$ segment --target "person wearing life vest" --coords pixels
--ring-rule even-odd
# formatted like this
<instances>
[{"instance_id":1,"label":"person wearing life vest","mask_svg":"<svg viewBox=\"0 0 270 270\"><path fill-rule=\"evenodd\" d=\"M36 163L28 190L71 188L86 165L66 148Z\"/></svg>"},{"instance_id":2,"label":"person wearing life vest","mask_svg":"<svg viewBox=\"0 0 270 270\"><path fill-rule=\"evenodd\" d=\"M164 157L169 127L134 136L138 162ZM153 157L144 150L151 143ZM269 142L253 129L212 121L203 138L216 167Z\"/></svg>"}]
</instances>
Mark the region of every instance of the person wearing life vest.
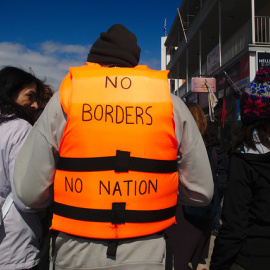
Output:
<instances>
[{"instance_id":1,"label":"person wearing life vest","mask_svg":"<svg viewBox=\"0 0 270 270\"><path fill-rule=\"evenodd\" d=\"M138 64L140 56L140 49L135 35L122 25L116 24L98 38L91 49L85 66L71 68L61 85L59 91L54 95L30 134L16 161L14 180L16 190L20 199L29 207L42 208L50 205L53 213L51 229L53 233L51 249L51 269L165 269L166 255L166 241L162 231L175 223L175 209L178 201L191 205L207 205L211 200L213 192L210 169L204 144L196 125L188 110L180 99L170 94L168 82L168 71L157 71Z\"/></svg>"}]
</instances>

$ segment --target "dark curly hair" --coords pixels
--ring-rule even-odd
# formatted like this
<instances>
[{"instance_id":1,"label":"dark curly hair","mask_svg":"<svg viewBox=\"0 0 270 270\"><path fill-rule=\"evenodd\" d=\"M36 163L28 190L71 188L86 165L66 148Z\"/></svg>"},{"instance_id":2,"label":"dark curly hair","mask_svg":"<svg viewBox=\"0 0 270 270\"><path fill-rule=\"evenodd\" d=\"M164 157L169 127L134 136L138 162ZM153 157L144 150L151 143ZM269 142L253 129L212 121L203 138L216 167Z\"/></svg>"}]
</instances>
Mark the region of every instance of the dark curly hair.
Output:
<instances>
[{"instance_id":1,"label":"dark curly hair","mask_svg":"<svg viewBox=\"0 0 270 270\"><path fill-rule=\"evenodd\" d=\"M25 86L34 83L36 84L37 96L39 100L40 93L44 91L44 84L41 80L37 78L32 74L25 71L16 67L8 66L0 70L0 119L3 121L7 121L11 119L17 118L21 118L27 121L31 124L35 122L33 111L16 103L12 97L19 93Z\"/></svg>"}]
</instances>

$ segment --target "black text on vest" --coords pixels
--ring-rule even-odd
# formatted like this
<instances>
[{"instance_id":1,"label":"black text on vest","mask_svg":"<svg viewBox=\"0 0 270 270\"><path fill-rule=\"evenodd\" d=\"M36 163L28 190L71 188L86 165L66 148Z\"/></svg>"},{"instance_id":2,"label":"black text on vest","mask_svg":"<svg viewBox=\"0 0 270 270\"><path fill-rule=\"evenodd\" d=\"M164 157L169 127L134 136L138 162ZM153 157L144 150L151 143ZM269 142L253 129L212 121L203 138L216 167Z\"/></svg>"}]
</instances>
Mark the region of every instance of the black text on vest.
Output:
<instances>
[{"instance_id":1,"label":"black text on vest","mask_svg":"<svg viewBox=\"0 0 270 270\"><path fill-rule=\"evenodd\" d=\"M108 88L108 84L114 86L112 87L117 88L119 86L123 89L129 89L131 87L132 83L131 79L127 77L121 78L123 79L118 79L118 77L115 77L114 80L110 78L107 75L106 77L105 84L105 88Z\"/></svg>"},{"instance_id":2,"label":"black text on vest","mask_svg":"<svg viewBox=\"0 0 270 270\"><path fill-rule=\"evenodd\" d=\"M76 178L74 181L72 176L71 180L70 178L69 180L66 176L65 179L65 191L71 190L70 191L72 192L81 193L83 188L83 183L81 179L80 178Z\"/></svg>"},{"instance_id":3,"label":"black text on vest","mask_svg":"<svg viewBox=\"0 0 270 270\"><path fill-rule=\"evenodd\" d=\"M101 121L109 123L122 124L148 125L152 125L153 119L151 114L152 106L145 107L137 106L125 106L104 104L92 105L85 102L82 106L82 121Z\"/></svg>"},{"instance_id":4,"label":"black text on vest","mask_svg":"<svg viewBox=\"0 0 270 270\"><path fill-rule=\"evenodd\" d=\"M122 196L134 196L150 194L153 192L157 193L158 184L158 180L156 179L155 181L149 180L148 181L144 180L139 181L133 180L115 181L117 182L111 181L99 181L99 195L109 195L113 196L117 195Z\"/></svg>"}]
</instances>

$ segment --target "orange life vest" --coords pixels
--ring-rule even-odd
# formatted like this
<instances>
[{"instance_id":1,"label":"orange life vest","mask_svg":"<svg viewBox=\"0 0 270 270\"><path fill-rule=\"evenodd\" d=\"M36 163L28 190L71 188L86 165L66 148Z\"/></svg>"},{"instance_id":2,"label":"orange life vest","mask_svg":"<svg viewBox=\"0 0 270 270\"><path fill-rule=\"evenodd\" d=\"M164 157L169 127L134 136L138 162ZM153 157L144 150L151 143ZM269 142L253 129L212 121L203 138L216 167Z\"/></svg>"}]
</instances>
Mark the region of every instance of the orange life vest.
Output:
<instances>
[{"instance_id":1,"label":"orange life vest","mask_svg":"<svg viewBox=\"0 0 270 270\"><path fill-rule=\"evenodd\" d=\"M119 239L143 236L159 232L175 223L175 209L177 202L178 176L177 169L177 141L175 137L173 110L168 84L167 71L153 71L144 66L138 66L134 68L105 68L97 64L87 63L88 65L69 69L71 81L67 90L62 85L59 92L61 104L68 117L59 151L60 157L57 167L54 183L54 199L52 229L79 236L102 239Z\"/></svg>"}]
</instances>

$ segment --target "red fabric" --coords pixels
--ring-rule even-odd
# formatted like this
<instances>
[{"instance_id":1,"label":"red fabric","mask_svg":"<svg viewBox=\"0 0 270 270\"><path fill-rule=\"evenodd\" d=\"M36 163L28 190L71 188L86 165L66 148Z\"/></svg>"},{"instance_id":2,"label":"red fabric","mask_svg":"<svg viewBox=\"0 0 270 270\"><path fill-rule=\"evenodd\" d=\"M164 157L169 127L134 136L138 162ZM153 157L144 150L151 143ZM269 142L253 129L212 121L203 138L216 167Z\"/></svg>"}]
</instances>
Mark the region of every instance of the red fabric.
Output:
<instances>
[{"instance_id":1,"label":"red fabric","mask_svg":"<svg viewBox=\"0 0 270 270\"><path fill-rule=\"evenodd\" d=\"M226 108L226 102L224 97L223 100L222 114L221 118L222 128L224 128L225 124L225 117L227 113Z\"/></svg>"}]
</instances>

